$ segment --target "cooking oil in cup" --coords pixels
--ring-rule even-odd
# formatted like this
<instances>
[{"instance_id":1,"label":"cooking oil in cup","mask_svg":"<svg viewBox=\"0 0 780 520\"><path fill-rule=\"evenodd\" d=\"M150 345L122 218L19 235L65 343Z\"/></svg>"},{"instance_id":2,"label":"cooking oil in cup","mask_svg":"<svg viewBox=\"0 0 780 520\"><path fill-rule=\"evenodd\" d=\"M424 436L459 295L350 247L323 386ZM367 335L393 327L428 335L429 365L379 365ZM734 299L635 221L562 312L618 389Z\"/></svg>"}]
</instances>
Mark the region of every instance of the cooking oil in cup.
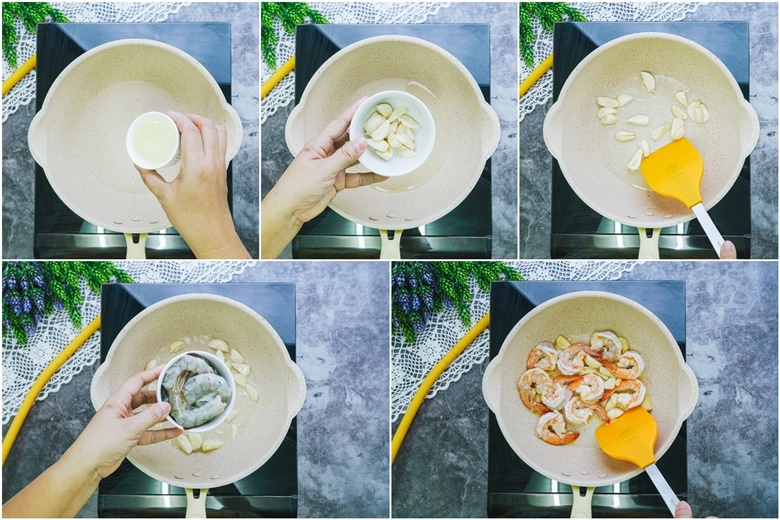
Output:
<instances>
[{"instance_id":1,"label":"cooking oil in cup","mask_svg":"<svg viewBox=\"0 0 780 520\"><path fill-rule=\"evenodd\" d=\"M128 153L135 164L146 169L155 170L172 164L178 160L179 156L180 138L177 126L171 118L161 112L148 112L138 117L129 128L126 141Z\"/></svg>"}]
</instances>

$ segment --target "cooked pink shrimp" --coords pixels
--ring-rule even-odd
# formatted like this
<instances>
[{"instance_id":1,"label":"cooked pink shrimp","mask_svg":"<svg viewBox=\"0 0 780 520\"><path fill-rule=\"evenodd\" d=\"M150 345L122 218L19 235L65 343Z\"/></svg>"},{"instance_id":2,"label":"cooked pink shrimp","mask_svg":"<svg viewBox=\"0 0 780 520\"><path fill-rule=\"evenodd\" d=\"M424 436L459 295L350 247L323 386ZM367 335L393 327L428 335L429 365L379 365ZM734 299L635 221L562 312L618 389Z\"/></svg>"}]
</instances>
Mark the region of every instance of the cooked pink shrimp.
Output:
<instances>
[{"instance_id":1,"label":"cooked pink shrimp","mask_svg":"<svg viewBox=\"0 0 780 520\"><path fill-rule=\"evenodd\" d=\"M612 390L605 392L602 401L609 399L613 393L617 394L616 401L616 406L623 410L627 410L641 405L645 398L646 394L646 388L642 382L635 379L629 379L623 381Z\"/></svg>"},{"instance_id":2,"label":"cooked pink shrimp","mask_svg":"<svg viewBox=\"0 0 780 520\"><path fill-rule=\"evenodd\" d=\"M572 382L568 387L573 391L586 403L597 403L602 397L604 393L604 382L602 378L591 373L583 376Z\"/></svg>"},{"instance_id":3,"label":"cooked pink shrimp","mask_svg":"<svg viewBox=\"0 0 780 520\"><path fill-rule=\"evenodd\" d=\"M640 354L634 351L627 351L619 357L617 363L613 364L604 359L600 360L605 368L617 378L622 379L637 379L642 373L645 366L644 361Z\"/></svg>"},{"instance_id":4,"label":"cooked pink shrimp","mask_svg":"<svg viewBox=\"0 0 780 520\"><path fill-rule=\"evenodd\" d=\"M599 354L589 348L586 344L579 343L572 345L559 353L557 367L565 375L580 375L585 365L585 358L587 354L597 358Z\"/></svg>"},{"instance_id":5,"label":"cooked pink shrimp","mask_svg":"<svg viewBox=\"0 0 780 520\"><path fill-rule=\"evenodd\" d=\"M536 434L544 441L552 445L562 445L575 441L579 436L579 432L566 431L566 422L563 416L560 412L549 412L541 416L537 425Z\"/></svg>"},{"instance_id":6,"label":"cooked pink shrimp","mask_svg":"<svg viewBox=\"0 0 780 520\"><path fill-rule=\"evenodd\" d=\"M542 403L552 410L560 410L570 397L569 384L581 378L581 376L558 376L552 379L552 385L549 390L542 395Z\"/></svg>"},{"instance_id":7,"label":"cooked pink shrimp","mask_svg":"<svg viewBox=\"0 0 780 520\"><path fill-rule=\"evenodd\" d=\"M582 425L586 424L594 412L604 421L608 423L610 420L605 409L597 403L586 403L579 397L574 397L567 402L564 408L565 418L569 423L576 425Z\"/></svg>"},{"instance_id":8,"label":"cooked pink shrimp","mask_svg":"<svg viewBox=\"0 0 780 520\"><path fill-rule=\"evenodd\" d=\"M523 403L527 408L540 413L545 413L549 411L547 407L543 404L534 400L537 394L543 395L552 387L552 380L548 374L542 370L537 368L532 368L524 373L519 380L517 384L520 396Z\"/></svg>"},{"instance_id":9,"label":"cooked pink shrimp","mask_svg":"<svg viewBox=\"0 0 780 520\"><path fill-rule=\"evenodd\" d=\"M597 332L592 334L590 342L591 349L599 353L606 360L613 363L617 361L622 351L622 345L618 337L613 332L607 331Z\"/></svg>"},{"instance_id":10,"label":"cooked pink shrimp","mask_svg":"<svg viewBox=\"0 0 780 520\"><path fill-rule=\"evenodd\" d=\"M527 369L538 368L544 370L551 371L555 369L558 358L558 352L551 342L541 342L533 348L527 359Z\"/></svg>"}]
</instances>

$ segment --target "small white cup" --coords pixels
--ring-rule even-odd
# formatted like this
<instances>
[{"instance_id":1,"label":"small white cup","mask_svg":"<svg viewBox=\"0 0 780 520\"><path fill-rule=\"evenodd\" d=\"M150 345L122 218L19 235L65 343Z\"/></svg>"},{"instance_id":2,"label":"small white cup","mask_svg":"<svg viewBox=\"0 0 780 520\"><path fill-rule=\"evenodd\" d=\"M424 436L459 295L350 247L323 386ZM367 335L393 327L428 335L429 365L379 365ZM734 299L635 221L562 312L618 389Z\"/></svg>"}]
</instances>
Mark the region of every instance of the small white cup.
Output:
<instances>
[{"instance_id":1,"label":"small white cup","mask_svg":"<svg viewBox=\"0 0 780 520\"><path fill-rule=\"evenodd\" d=\"M180 160L180 134L176 123L166 114L159 112L147 112L136 118L130 126L126 135L126 145L127 151L134 164L148 170L155 170L169 166Z\"/></svg>"},{"instance_id":2,"label":"small white cup","mask_svg":"<svg viewBox=\"0 0 780 520\"><path fill-rule=\"evenodd\" d=\"M219 426L226 418L232 410L236 399L236 385L232 374L228 366L213 354L202 351L188 351L180 354L171 359L164 367L158 379L156 393L158 402L163 402L163 388L162 383L165 375L175 361L186 355L195 355L203 357L215 370L217 374L225 379L231 391L231 397L224 411L219 415L210 421L196 427L185 429L179 424L169 414L166 419L176 428L182 429L188 433L198 433L211 430Z\"/></svg>"}]
</instances>

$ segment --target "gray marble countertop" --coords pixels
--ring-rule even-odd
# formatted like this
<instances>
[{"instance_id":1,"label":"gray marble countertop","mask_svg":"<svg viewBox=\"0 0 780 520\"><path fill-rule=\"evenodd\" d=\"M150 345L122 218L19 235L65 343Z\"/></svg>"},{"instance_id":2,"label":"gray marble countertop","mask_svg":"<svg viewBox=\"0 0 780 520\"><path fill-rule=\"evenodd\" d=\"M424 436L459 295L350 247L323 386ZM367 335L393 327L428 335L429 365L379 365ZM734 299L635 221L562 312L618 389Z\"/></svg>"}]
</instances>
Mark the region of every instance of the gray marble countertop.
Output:
<instances>
[{"instance_id":1,"label":"gray marble countertop","mask_svg":"<svg viewBox=\"0 0 780 520\"><path fill-rule=\"evenodd\" d=\"M517 66L516 55L518 26L516 5L511 3L453 3L450 7L442 9L435 15L428 18L425 23L467 23L490 24L491 40L491 105L498 115L501 126L501 139L497 150L492 157L493 258L517 258L517 76ZM284 126L294 106L292 102L267 119L262 128L261 161L261 190L263 198L276 183L293 158L285 145ZM292 252L289 246L281 257L289 258Z\"/></svg>"},{"instance_id":2,"label":"gray marble countertop","mask_svg":"<svg viewBox=\"0 0 780 520\"><path fill-rule=\"evenodd\" d=\"M778 511L777 419L778 303L776 262L660 262L640 264L622 280L681 280L686 282L687 322L687 362L695 372L699 383L699 401L688 422L688 462L689 500L696 516L777 518ZM482 517L486 515L488 454L487 449L488 410L482 397L481 386L486 361L423 404L392 467L393 517ZM419 490L425 490L424 500Z\"/></svg>"},{"instance_id":3,"label":"gray marble countertop","mask_svg":"<svg viewBox=\"0 0 780 520\"><path fill-rule=\"evenodd\" d=\"M200 3L196 2L169 16L166 22L222 21L231 23L232 41L232 104L240 116L245 131L241 148L233 161L234 221L240 238L253 257L259 256L259 108L259 4L248 3ZM35 101L27 106L23 106L2 125L3 139L2 175L3 181L3 215L2 234L3 258L33 258L34 195L34 162L27 146L27 131L35 112Z\"/></svg>"},{"instance_id":4,"label":"gray marble countertop","mask_svg":"<svg viewBox=\"0 0 780 520\"><path fill-rule=\"evenodd\" d=\"M760 122L760 135L758 143L750 157L751 163L752 258L778 258L778 137L778 73L776 56L778 51L778 7L776 3L715 3L700 6L696 12L687 15L683 21L748 21L750 25L750 102L757 111ZM552 104L552 100L538 107L520 122L520 240L520 257L528 259L537 258L550 258L551 208L551 157L544 144L542 133L544 117Z\"/></svg>"},{"instance_id":5,"label":"gray marble countertop","mask_svg":"<svg viewBox=\"0 0 780 520\"><path fill-rule=\"evenodd\" d=\"M234 278L233 282L290 282L296 284L297 316L297 362L307 381L307 399L298 417L299 517L387 517L389 513L389 461L388 420L389 400L388 299L389 269L385 262L265 262L254 264ZM3 503L59 458L94 415L89 398L91 380L95 370L93 365L46 399L35 403L3 468ZM79 514L83 517L97 517L97 502L95 494Z\"/></svg>"}]
</instances>

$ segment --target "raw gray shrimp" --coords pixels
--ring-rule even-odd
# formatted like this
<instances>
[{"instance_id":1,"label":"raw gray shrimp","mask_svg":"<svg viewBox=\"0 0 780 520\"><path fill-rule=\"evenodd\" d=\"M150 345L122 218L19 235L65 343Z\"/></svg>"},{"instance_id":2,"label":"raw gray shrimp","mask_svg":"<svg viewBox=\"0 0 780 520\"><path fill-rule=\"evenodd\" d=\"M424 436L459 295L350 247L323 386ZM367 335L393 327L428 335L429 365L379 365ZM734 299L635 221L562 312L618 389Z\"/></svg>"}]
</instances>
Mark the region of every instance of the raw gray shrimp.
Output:
<instances>
[{"instance_id":1,"label":"raw gray shrimp","mask_svg":"<svg viewBox=\"0 0 780 520\"><path fill-rule=\"evenodd\" d=\"M190 406L210 401L212 396L216 395L226 402L230 400L232 393L224 378L215 374L200 374L188 379L183 388L183 396L186 404Z\"/></svg>"},{"instance_id":2,"label":"raw gray shrimp","mask_svg":"<svg viewBox=\"0 0 780 520\"><path fill-rule=\"evenodd\" d=\"M203 358L193 354L189 354L180 358L169 367L163 379L163 387L170 393L180 373L185 370L192 374L214 374L216 370Z\"/></svg>"}]
</instances>

